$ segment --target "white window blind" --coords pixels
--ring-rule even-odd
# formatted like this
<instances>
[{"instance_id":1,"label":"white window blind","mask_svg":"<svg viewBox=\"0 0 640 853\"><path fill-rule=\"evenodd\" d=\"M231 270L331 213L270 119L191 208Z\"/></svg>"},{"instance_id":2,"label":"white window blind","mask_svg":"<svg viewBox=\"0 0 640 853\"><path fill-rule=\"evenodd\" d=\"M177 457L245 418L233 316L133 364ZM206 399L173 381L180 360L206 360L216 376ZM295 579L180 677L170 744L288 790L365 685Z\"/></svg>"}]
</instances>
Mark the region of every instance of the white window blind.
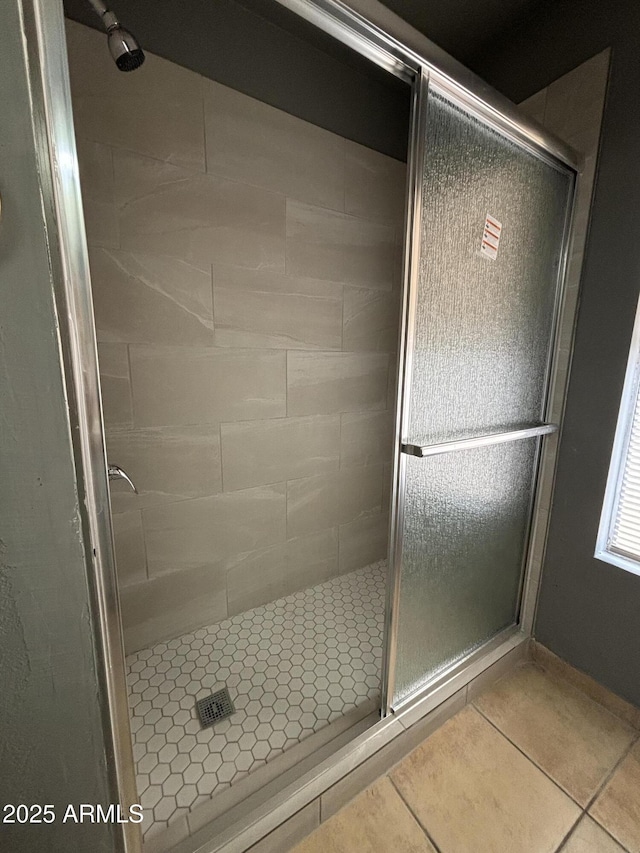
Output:
<instances>
[{"instance_id":1,"label":"white window blind","mask_svg":"<svg viewBox=\"0 0 640 853\"><path fill-rule=\"evenodd\" d=\"M619 478L617 500L614 507L609 539L610 548L640 562L640 396L636 395L631 425L628 435L628 442L619 471Z\"/></svg>"},{"instance_id":2,"label":"white window blind","mask_svg":"<svg viewBox=\"0 0 640 853\"><path fill-rule=\"evenodd\" d=\"M619 414L595 554L596 558L606 561L636 574L640 575L640 304L635 324Z\"/></svg>"}]
</instances>

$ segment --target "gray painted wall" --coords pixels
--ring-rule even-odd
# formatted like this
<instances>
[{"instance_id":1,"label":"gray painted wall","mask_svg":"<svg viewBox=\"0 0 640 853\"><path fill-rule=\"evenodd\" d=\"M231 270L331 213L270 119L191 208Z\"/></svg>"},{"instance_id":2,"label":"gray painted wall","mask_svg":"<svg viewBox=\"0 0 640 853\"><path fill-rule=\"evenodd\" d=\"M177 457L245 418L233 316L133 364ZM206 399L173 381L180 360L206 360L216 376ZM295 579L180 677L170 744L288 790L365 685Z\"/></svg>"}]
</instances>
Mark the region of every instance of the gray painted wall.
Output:
<instances>
[{"instance_id":1,"label":"gray painted wall","mask_svg":"<svg viewBox=\"0 0 640 853\"><path fill-rule=\"evenodd\" d=\"M54 301L28 94L18 0L3 2L3 26L0 32L0 101L3 111L0 126L0 188L3 214L0 223L0 394L0 685L0 803L54 803L59 818L54 825L3 825L0 829L0 848L17 853L115 850L112 826L60 822L67 803L109 803L109 795L99 689L94 658L87 574L72 453L70 427L62 380Z\"/></svg>"},{"instance_id":2,"label":"gray painted wall","mask_svg":"<svg viewBox=\"0 0 640 853\"><path fill-rule=\"evenodd\" d=\"M630 700L640 705L640 578L593 558L593 554L640 284L640 172L638 165L640 139L638 34L640 30L640 7L635 0L625 0L612 6L591 0L564 1L551 6L495 46L475 70L516 102L522 100L610 44L612 48L612 62L602 132L598 174L583 276L576 339L536 627L537 638L559 655Z\"/></svg>"},{"instance_id":3,"label":"gray painted wall","mask_svg":"<svg viewBox=\"0 0 640 853\"><path fill-rule=\"evenodd\" d=\"M271 0L216 0L210 3L205 0L114 0L113 7L147 50L335 133L401 160L406 160L410 102L410 86L383 71ZM102 25L85 0L64 0L65 15L99 30Z\"/></svg>"}]
</instances>

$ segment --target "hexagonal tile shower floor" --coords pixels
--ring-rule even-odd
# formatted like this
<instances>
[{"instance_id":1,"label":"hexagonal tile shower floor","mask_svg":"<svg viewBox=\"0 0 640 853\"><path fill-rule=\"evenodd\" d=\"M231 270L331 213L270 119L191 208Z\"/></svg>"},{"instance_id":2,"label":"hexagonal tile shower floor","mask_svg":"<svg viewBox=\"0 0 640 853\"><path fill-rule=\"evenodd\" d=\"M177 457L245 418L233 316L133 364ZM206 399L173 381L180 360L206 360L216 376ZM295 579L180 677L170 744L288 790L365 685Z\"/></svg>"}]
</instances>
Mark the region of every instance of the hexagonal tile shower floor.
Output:
<instances>
[{"instance_id":1,"label":"hexagonal tile shower floor","mask_svg":"<svg viewBox=\"0 0 640 853\"><path fill-rule=\"evenodd\" d=\"M202 803L339 718L379 695L387 563L383 561L328 581L208 627L131 655L127 660L131 717L140 801L145 809L146 834L154 835ZM202 730L195 708L196 701L227 685L236 710L232 717Z\"/></svg>"}]
</instances>

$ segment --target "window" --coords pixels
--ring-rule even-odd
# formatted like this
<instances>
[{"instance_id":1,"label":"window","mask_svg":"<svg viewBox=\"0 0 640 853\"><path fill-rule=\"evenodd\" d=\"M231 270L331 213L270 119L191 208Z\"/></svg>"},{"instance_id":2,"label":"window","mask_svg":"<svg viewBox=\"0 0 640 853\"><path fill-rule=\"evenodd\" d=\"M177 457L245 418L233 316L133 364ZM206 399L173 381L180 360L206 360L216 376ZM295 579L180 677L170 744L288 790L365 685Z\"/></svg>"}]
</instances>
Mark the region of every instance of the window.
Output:
<instances>
[{"instance_id":1,"label":"window","mask_svg":"<svg viewBox=\"0 0 640 853\"><path fill-rule=\"evenodd\" d=\"M636 574L640 575L640 304L635 324L616 431L596 549L596 558L606 561Z\"/></svg>"}]
</instances>

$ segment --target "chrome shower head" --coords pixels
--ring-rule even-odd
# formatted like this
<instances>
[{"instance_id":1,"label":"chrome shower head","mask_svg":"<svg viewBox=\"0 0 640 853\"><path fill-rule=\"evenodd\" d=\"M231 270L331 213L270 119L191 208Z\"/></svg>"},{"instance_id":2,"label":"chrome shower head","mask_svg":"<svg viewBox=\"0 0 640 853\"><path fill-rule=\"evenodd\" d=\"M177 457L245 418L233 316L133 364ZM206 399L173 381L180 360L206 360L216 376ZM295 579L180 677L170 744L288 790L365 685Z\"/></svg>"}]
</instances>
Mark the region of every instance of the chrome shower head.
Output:
<instances>
[{"instance_id":1,"label":"chrome shower head","mask_svg":"<svg viewBox=\"0 0 640 853\"><path fill-rule=\"evenodd\" d=\"M89 0L90 4L101 19L107 33L109 50L119 70L127 72L134 70L141 66L145 59L144 53L136 39L130 32L121 25L114 13L107 8L102 0Z\"/></svg>"},{"instance_id":2,"label":"chrome shower head","mask_svg":"<svg viewBox=\"0 0 640 853\"><path fill-rule=\"evenodd\" d=\"M134 70L141 66L145 59L144 53L134 36L127 30L118 24L107 31L108 35L108 46L112 56L119 70L127 72Z\"/></svg>"}]
</instances>

